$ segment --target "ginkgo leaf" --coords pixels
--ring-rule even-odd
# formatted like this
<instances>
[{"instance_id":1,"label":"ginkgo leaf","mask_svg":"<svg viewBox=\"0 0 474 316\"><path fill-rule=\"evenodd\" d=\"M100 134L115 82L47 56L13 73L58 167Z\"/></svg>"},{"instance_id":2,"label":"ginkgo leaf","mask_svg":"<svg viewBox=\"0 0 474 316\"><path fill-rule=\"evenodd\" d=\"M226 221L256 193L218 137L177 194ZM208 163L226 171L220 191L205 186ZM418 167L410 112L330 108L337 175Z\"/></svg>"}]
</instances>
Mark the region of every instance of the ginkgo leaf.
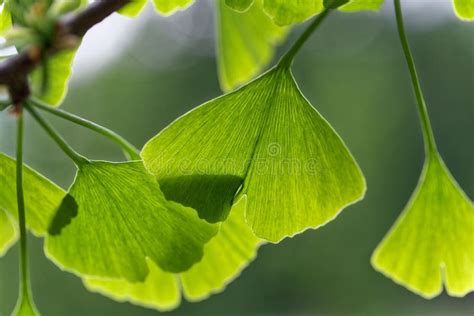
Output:
<instances>
[{"instance_id":1,"label":"ginkgo leaf","mask_svg":"<svg viewBox=\"0 0 474 316\"><path fill-rule=\"evenodd\" d=\"M203 259L189 270L180 274L174 274L160 270L153 262L148 261L150 273L144 283L132 283L121 280L107 280L85 279L84 284L91 291L100 293L118 301L126 301L163 311L169 310L177 307L181 300L181 288L185 297L192 302L204 299L210 295L223 291L227 284L234 280L247 265L256 257L257 249L262 243L245 223L244 214L246 202L244 198L234 206L228 219L222 223L218 234L205 246Z\"/></svg>"},{"instance_id":2,"label":"ginkgo leaf","mask_svg":"<svg viewBox=\"0 0 474 316\"><path fill-rule=\"evenodd\" d=\"M50 57L46 62L46 69L39 67L31 75L33 95L42 101L53 106L57 106L61 104L67 93L68 84L72 73L72 65L75 55L76 50L66 50L68 51L63 51ZM43 82L44 78L43 73L45 71L47 72L46 83ZM42 91L44 86L46 91Z\"/></svg>"},{"instance_id":3,"label":"ginkgo leaf","mask_svg":"<svg viewBox=\"0 0 474 316\"><path fill-rule=\"evenodd\" d=\"M457 15L460 19L465 20L473 20L474 18L474 1L472 0L453 0L454 2L454 8Z\"/></svg>"},{"instance_id":4,"label":"ginkgo leaf","mask_svg":"<svg viewBox=\"0 0 474 316\"><path fill-rule=\"evenodd\" d=\"M28 227L35 235L40 236L45 235L51 220L56 210L64 196L65 192L60 188L47 179L37 173L25 165L23 174L24 180L24 194L26 209L26 222ZM0 154L0 208L8 212L10 216L17 217L16 174L16 164L15 160L1 153Z\"/></svg>"},{"instance_id":5,"label":"ginkgo leaf","mask_svg":"<svg viewBox=\"0 0 474 316\"><path fill-rule=\"evenodd\" d=\"M0 257L2 257L8 250L18 239L18 232L12 218L5 211L0 208Z\"/></svg>"},{"instance_id":6,"label":"ginkgo leaf","mask_svg":"<svg viewBox=\"0 0 474 316\"><path fill-rule=\"evenodd\" d=\"M201 217L212 222L225 219L239 187L240 194L249 197L245 218L258 237L274 242L301 232L308 228L316 228L333 219L344 207L361 199L365 191L365 180L359 167L338 135L302 95L289 69L282 67L277 67L236 91L208 102L181 117L148 142L141 153L147 168L157 176L167 198L197 209Z\"/></svg>"},{"instance_id":7,"label":"ginkgo leaf","mask_svg":"<svg viewBox=\"0 0 474 316\"><path fill-rule=\"evenodd\" d=\"M419 183L409 203L393 227L374 252L372 259L372 264L374 268L416 293L426 298L431 298L441 293L444 284L449 295L456 296L462 296L474 290L474 207L472 203L455 181L439 156L433 155L426 163Z\"/></svg>"},{"instance_id":8,"label":"ginkgo leaf","mask_svg":"<svg viewBox=\"0 0 474 316\"><path fill-rule=\"evenodd\" d=\"M323 4L324 0L301 0L297 1L277 0L264 0L264 9L273 19L276 24L284 26L296 23L300 23L323 11L324 6ZM343 11L376 10L380 9L381 6L385 0L353 0L348 3L338 8Z\"/></svg>"},{"instance_id":9,"label":"ginkgo leaf","mask_svg":"<svg viewBox=\"0 0 474 316\"><path fill-rule=\"evenodd\" d=\"M131 281L143 281L148 274L147 257L159 265L162 269L173 272L182 272L201 259L204 245L216 232L216 228L198 218L195 211L175 203L166 201L155 178L145 170L141 162L115 163L95 161L81 165L72 186L52 222L46 242L47 255L61 267L67 270L81 275L105 278L125 279Z\"/></svg>"},{"instance_id":10,"label":"ginkgo leaf","mask_svg":"<svg viewBox=\"0 0 474 316\"><path fill-rule=\"evenodd\" d=\"M3 35L4 32L10 28L11 28L12 24L12 20L10 12L6 6L5 4L4 4L0 11L0 35Z\"/></svg>"},{"instance_id":11,"label":"ginkgo leaf","mask_svg":"<svg viewBox=\"0 0 474 316\"><path fill-rule=\"evenodd\" d=\"M158 12L163 14L166 15L170 15L174 13L179 10L183 10L190 6L194 1L195 0L152 0L153 3L155 8Z\"/></svg>"},{"instance_id":12,"label":"ginkgo leaf","mask_svg":"<svg viewBox=\"0 0 474 316\"><path fill-rule=\"evenodd\" d=\"M135 0L128 4L118 11L121 14L130 17L136 17L142 12L146 5L148 0Z\"/></svg>"},{"instance_id":13,"label":"ginkgo leaf","mask_svg":"<svg viewBox=\"0 0 474 316\"><path fill-rule=\"evenodd\" d=\"M277 27L263 11L261 1L257 0L251 8L244 13L239 13L228 7L221 1L216 1L218 16L218 45L218 68L220 85L224 91L229 91L242 84L252 79L261 72L264 67L270 62L274 54L274 49L285 37L287 33L287 28Z\"/></svg>"},{"instance_id":14,"label":"ginkgo leaf","mask_svg":"<svg viewBox=\"0 0 474 316\"><path fill-rule=\"evenodd\" d=\"M250 8L251 6L254 2L254 0L225 0L225 4L234 10L241 12L243 12Z\"/></svg>"}]
</instances>

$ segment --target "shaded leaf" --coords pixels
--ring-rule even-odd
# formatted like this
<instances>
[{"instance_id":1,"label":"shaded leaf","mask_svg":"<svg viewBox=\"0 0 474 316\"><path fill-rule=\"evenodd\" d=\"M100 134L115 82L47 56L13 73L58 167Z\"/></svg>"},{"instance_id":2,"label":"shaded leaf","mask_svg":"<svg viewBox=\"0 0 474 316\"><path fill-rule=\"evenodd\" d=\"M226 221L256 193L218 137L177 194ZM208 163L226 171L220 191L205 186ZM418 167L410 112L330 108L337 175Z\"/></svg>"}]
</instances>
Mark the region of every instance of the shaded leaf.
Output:
<instances>
[{"instance_id":1,"label":"shaded leaf","mask_svg":"<svg viewBox=\"0 0 474 316\"><path fill-rule=\"evenodd\" d=\"M275 25L263 11L261 1L257 0L249 10L244 13L240 13L233 10L228 7L221 1L216 2L218 10L218 68L220 85L224 91L229 91L246 82L252 79L262 71L273 58L275 46L279 44L285 37L287 33L287 28L282 28Z\"/></svg>"},{"instance_id":2,"label":"shaded leaf","mask_svg":"<svg viewBox=\"0 0 474 316\"><path fill-rule=\"evenodd\" d=\"M179 272L186 270L193 264L201 259L203 245L217 232L214 227L198 219L194 210L166 201L155 178L146 171L141 162L113 163L96 161L81 166L69 193L78 205L77 215L70 224L64 227L54 227L62 232L58 235L49 235L46 240L47 254L60 266L69 271L88 276L122 279L133 281L143 281L148 274L148 267L145 258L151 259L166 271ZM61 217L66 218L71 215L58 213ZM71 205L69 197L63 202ZM66 208L62 207L62 211L67 213Z\"/></svg>"},{"instance_id":3,"label":"shaded leaf","mask_svg":"<svg viewBox=\"0 0 474 316\"><path fill-rule=\"evenodd\" d=\"M26 222L28 227L35 235L42 236L46 233L51 220L65 193L62 189L57 186L47 179L37 173L25 165L24 170L24 193L26 209ZM17 218L16 175L16 164L15 160L1 153L0 154L0 208L6 211L15 218Z\"/></svg>"},{"instance_id":4,"label":"shaded leaf","mask_svg":"<svg viewBox=\"0 0 474 316\"><path fill-rule=\"evenodd\" d=\"M225 0L225 4L234 10L241 12L243 12L250 8L251 6L254 2L254 0Z\"/></svg>"},{"instance_id":5,"label":"shaded leaf","mask_svg":"<svg viewBox=\"0 0 474 316\"><path fill-rule=\"evenodd\" d=\"M456 14L460 19L465 20L473 20L474 18L474 1L472 0L454 0L454 6Z\"/></svg>"},{"instance_id":6,"label":"shaded leaf","mask_svg":"<svg viewBox=\"0 0 474 316\"><path fill-rule=\"evenodd\" d=\"M257 236L270 241L276 242L287 236L292 236L310 227L315 228L330 221L346 206L362 198L365 191L365 181L358 166L342 141L332 128L308 102L300 92L289 70L285 68L274 68L254 81L231 93L208 102L181 117L147 143L142 152L145 165L161 182L171 178L198 177L213 178L237 177L243 179L240 196L247 195L248 199L246 214L247 221ZM226 215L226 205L231 204L237 191L209 198L205 206L198 210L200 216L211 222ZM188 201L202 201L202 196L208 194L208 188L188 190L176 180L172 186L168 185L165 195L170 196L169 192L186 191ZM232 187L230 182L222 186Z\"/></svg>"},{"instance_id":7,"label":"shaded leaf","mask_svg":"<svg viewBox=\"0 0 474 316\"><path fill-rule=\"evenodd\" d=\"M6 254L9 248L17 241L18 237L18 232L12 218L4 211L0 208L0 257Z\"/></svg>"},{"instance_id":8,"label":"shaded leaf","mask_svg":"<svg viewBox=\"0 0 474 316\"><path fill-rule=\"evenodd\" d=\"M76 50L70 50L66 51L63 51L49 58L46 63L47 70L38 67L31 75L33 93L37 98L46 103L53 106L57 106L61 104L67 93L68 84L72 73L72 65L75 55ZM47 80L45 84L46 89L43 94L42 88L43 86L43 71L47 71Z\"/></svg>"},{"instance_id":9,"label":"shaded leaf","mask_svg":"<svg viewBox=\"0 0 474 316\"><path fill-rule=\"evenodd\" d=\"M261 241L254 236L250 228L246 225L244 217L245 205L245 199L241 199L234 207L227 221L222 224L218 234L205 246L203 259L189 270L178 275L163 271L149 261L150 274L144 283L131 283L124 281L119 281L88 279L84 280L85 286L91 291L100 293L113 299L121 301L129 301L133 303L163 311L172 309L178 306L181 300L181 287L186 298L192 301L202 300L215 293L223 291L226 285L236 278L245 267L256 257L256 253Z\"/></svg>"},{"instance_id":10,"label":"shaded leaf","mask_svg":"<svg viewBox=\"0 0 474 316\"><path fill-rule=\"evenodd\" d=\"M372 265L376 269L412 291L426 298L431 298L441 293L444 284L449 295L456 296L463 296L474 289L474 207L472 203L455 181L439 156L433 155L426 163L419 183L409 203L393 227L374 252L372 259Z\"/></svg>"}]
</instances>

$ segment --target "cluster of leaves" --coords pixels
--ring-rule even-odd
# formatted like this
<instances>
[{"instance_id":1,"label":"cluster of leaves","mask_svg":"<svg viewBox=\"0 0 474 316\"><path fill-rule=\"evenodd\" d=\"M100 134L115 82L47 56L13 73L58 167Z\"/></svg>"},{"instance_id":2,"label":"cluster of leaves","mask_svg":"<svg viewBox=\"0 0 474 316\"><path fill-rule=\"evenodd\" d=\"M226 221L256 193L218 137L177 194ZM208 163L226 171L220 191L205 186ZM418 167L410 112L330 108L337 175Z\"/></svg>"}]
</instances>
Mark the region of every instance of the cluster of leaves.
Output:
<instances>
[{"instance_id":1,"label":"cluster of leaves","mask_svg":"<svg viewBox=\"0 0 474 316\"><path fill-rule=\"evenodd\" d=\"M331 126L302 95L291 73L290 63L282 62L252 81L272 60L275 46L283 40L293 24L303 22L326 8L344 11L378 10L384 0L323 1L245 0L216 0L219 79L223 90L232 92L205 103L178 119L148 142L140 153L141 160L116 163L90 160L72 153L78 169L75 181L66 192L25 165L24 172L27 226L34 234L45 238L45 254L61 268L80 276L87 288L117 300L124 300L162 310L175 308L181 300L181 291L188 300L197 301L222 290L256 255L258 248L267 242L275 243L311 228L316 228L334 219L343 208L363 198L366 186L363 174L344 143ZM441 266L446 271L445 283L450 295L463 295L474 288L474 252L473 248L474 207L452 178L437 153L428 156L422 179L414 197L393 229L376 250L373 259L374 267L427 298L435 295L442 290ZM85 1L43 1L41 6L30 0L5 0L0 15L0 31L7 37L7 44L23 48L20 38L30 45L52 45L43 34L50 34L57 16L82 8ZM72 49L47 59L30 78L35 96L53 106L60 105L65 95L74 54ZM18 239L15 195L15 161L0 153L0 256ZM169 15L192 4L192 0L152 0L158 13ZM474 5L471 1L454 0L456 11L463 19L474 19ZM130 17L138 16L146 4L147 0L135 0L119 12Z\"/></svg>"}]
</instances>

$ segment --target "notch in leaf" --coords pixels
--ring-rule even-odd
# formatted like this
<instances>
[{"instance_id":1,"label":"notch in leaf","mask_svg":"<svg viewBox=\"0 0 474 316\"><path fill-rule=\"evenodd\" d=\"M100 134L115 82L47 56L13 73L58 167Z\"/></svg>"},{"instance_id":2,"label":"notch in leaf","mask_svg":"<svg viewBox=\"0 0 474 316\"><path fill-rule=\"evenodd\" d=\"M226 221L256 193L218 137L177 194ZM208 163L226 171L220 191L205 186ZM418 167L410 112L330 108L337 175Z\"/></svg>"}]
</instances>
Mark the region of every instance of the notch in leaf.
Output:
<instances>
[{"instance_id":1,"label":"notch in leaf","mask_svg":"<svg viewBox=\"0 0 474 316\"><path fill-rule=\"evenodd\" d=\"M176 201L198 209L200 217L212 222L226 217L227 205L232 205L237 190L234 182L223 183L227 193L218 195L208 192L214 187L204 186L190 190L186 182L209 179L238 178L242 181L239 196L246 195L248 199L246 214L247 222L259 237L276 243L286 236L292 236L308 228L315 228L333 219L344 207L361 199L365 191L365 181L361 171L341 139L331 127L301 94L288 68L279 66L234 92L208 102L181 117L147 143L142 152L145 165L158 179L166 196L171 199L179 194L187 197ZM214 197L206 200L206 204L202 204L202 196Z\"/></svg>"},{"instance_id":2,"label":"notch in leaf","mask_svg":"<svg viewBox=\"0 0 474 316\"><path fill-rule=\"evenodd\" d=\"M149 272L145 258L149 258L166 271L179 272L186 270L201 259L203 246L216 232L215 227L199 219L193 210L174 203L166 201L155 178L146 171L141 162L113 163L93 161L81 164L74 182L55 220L63 225L71 216L63 216L63 212L74 215L78 205L77 214L70 224L60 228L60 235L49 235L46 240L46 249L48 256L67 270L88 276L122 279L133 281L143 281ZM65 207L73 207L68 212ZM53 225L52 229L58 231L57 227Z\"/></svg>"},{"instance_id":3,"label":"notch in leaf","mask_svg":"<svg viewBox=\"0 0 474 316\"><path fill-rule=\"evenodd\" d=\"M410 201L397 222L374 252L372 263L375 268L394 280L426 298L431 298L441 293L444 284L449 294L453 296L463 296L474 289L474 206L455 181L439 156L434 154L426 163L419 183Z\"/></svg>"},{"instance_id":4,"label":"notch in leaf","mask_svg":"<svg viewBox=\"0 0 474 316\"><path fill-rule=\"evenodd\" d=\"M234 280L249 263L255 259L258 247L264 243L256 237L246 223L244 216L246 201L243 199L234 205L228 219L220 225L218 234L205 246L203 259L189 270L179 274L175 274L163 271L152 262L148 261L150 273L145 281L140 283L133 283L122 280L85 279L84 284L91 291L100 293L106 296L119 301L129 301L133 303L162 311L166 311L176 308L181 300L181 289L185 297L190 301L199 301L205 299L211 295L223 291L227 284Z\"/></svg>"}]
</instances>

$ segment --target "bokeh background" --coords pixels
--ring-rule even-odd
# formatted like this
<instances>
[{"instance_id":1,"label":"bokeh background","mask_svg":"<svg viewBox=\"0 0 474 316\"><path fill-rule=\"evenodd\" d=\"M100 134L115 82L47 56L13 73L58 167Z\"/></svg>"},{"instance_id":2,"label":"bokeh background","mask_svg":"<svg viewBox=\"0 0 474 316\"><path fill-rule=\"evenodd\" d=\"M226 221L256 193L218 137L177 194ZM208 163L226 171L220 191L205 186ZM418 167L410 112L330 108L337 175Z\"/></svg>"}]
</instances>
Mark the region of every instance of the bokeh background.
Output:
<instances>
[{"instance_id":1,"label":"bokeh background","mask_svg":"<svg viewBox=\"0 0 474 316\"><path fill-rule=\"evenodd\" d=\"M412 92L394 24L391 0L377 13L334 14L313 36L298 56L294 68L295 76L304 94L338 131L359 162L368 180L368 191L365 200L348 208L333 222L315 231L310 231L282 243L261 247L258 257L226 291L200 303L184 303L170 315L472 315L474 311L473 293L463 298L451 298L444 294L430 301L420 298L373 270L369 262L370 254L395 220L415 187L423 162L423 144ZM115 16L94 29L87 35L74 66L74 76L63 108L116 130L139 147L180 115L209 99L221 94L217 80L214 39L214 13L210 1L199 0L192 8L168 18L160 17L149 10L136 20ZM456 20L449 0L405 1L407 26L440 150L453 175L472 199L474 191L474 59L474 26ZM43 315L54 316L155 315L159 313L126 303L118 303L85 290L78 278L62 272L42 255L42 240L31 238L31 261L32 279L36 302ZM74 167L34 122L27 121L26 162L66 188L74 177ZM95 159L122 160L120 151L102 138L82 128L51 118L67 139L80 152ZM17 294L17 266L18 250L15 246L0 262L0 316L9 315L14 306ZM0 113L0 150L12 154L14 149L14 119L5 113ZM300 27L295 29L278 53L301 31Z\"/></svg>"}]
</instances>

